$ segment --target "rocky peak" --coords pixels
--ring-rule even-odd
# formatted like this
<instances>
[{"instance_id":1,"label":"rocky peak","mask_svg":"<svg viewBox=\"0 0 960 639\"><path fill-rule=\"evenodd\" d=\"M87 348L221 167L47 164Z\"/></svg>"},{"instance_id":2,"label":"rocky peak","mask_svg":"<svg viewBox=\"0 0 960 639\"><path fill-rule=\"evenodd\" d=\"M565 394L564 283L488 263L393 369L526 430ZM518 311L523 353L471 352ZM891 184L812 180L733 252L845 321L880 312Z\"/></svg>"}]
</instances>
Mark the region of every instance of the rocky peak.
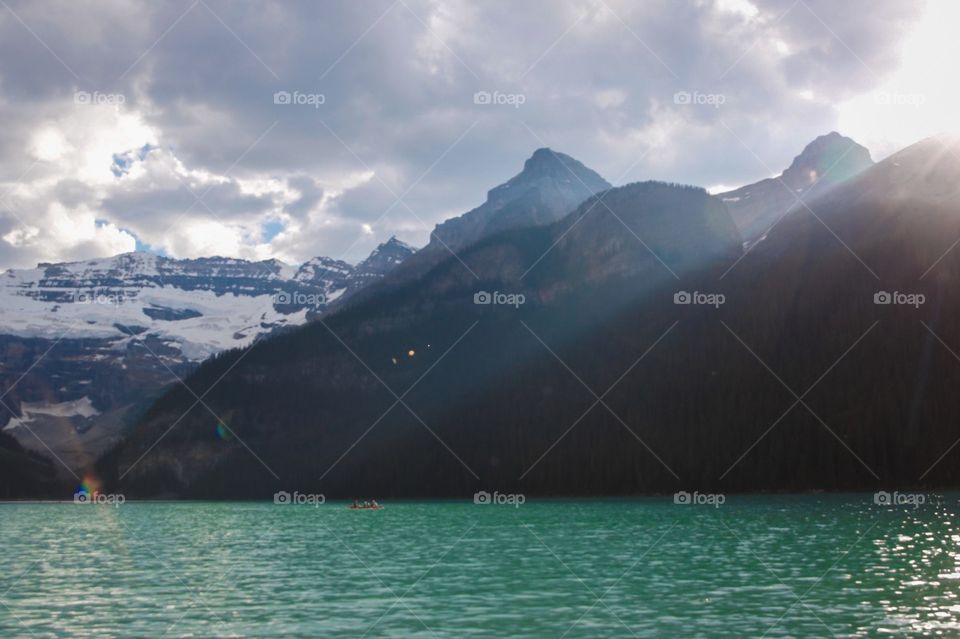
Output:
<instances>
[{"instance_id":1,"label":"rocky peak","mask_svg":"<svg viewBox=\"0 0 960 639\"><path fill-rule=\"evenodd\" d=\"M371 254L363 261L358 265L358 269L366 265L375 263L388 262L395 265L416 251L415 248L393 236L389 240L377 246Z\"/></svg>"},{"instance_id":2,"label":"rocky peak","mask_svg":"<svg viewBox=\"0 0 960 639\"><path fill-rule=\"evenodd\" d=\"M760 238L792 208L798 205L798 198L805 200L818 196L826 190L853 177L874 164L867 149L853 140L834 131L818 137L807 145L779 177L765 179L719 195L729 209L744 239L750 243Z\"/></svg>"},{"instance_id":3,"label":"rocky peak","mask_svg":"<svg viewBox=\"0 0 960 639\"><path fill-rule=\"evenodd\" d=\"M346 279L353 271L353 267L347 262L327 257L320 256L311 259L301 265L293 277L294 280L300 282L309 282L321 280L332 280L341 281Z\"/></svg>"},{"instance_id":4,"label":"rocky peak","mask_svg":"<svg viewBox=\"0 0 960 639\"><path fill-rule=\"evenodd\" d=\"M398 266L415 253L416 249L393 236L389 240L381 244L364 260L355 267L350 279L350 285L347 292L350 293L374 281L381 279L384 275Z\"/></svg>"},{"instance_id":5,"label":"rocky peak","mask_svg":"<svg viewBox=\"0 0 960 639\"><path fill-rule=\"evenodd\" d=\"M383 250L407 252L412 252L416 250L414 247L400 240L394 235L388 241L383 243L378 246L375 252Z\"/></svg>"},{"instance_id":6,"label":"rocky peak","mask_svg":"<svg viewBox=\"0 0 960 639\"><path fill-rule=\"evenodd\" d=\"M818 137L807 145L799 155L795 157L789 168L784 171L781 177L794 188L812 184L819 179L834 182L843 181L873 164L869 150L849 138L834 131Z\"/></svg>"},{"instance_id":7,"label":"rocky peak","mask_svg":"<svg viewBox=\"0 0 960 639\"><path fill-rule=\"evenodd\" d=\"M582 196L576 204L593 194L611 188L610 184L598 174L570 156L547 148L539 148L525 161L523 170L504 184L489 190L488 195L488 203L512 199L523 194L524 187L549 188L558 185L567 185L575 192L579 191Z\"/></svg>"},{"instance_id":8,"label":"rocky peak","mask_svg":"<svg viewBox=\"0 0 960 639\"><path fill-rule=\"evenodd\" d=\"M454 249L469 245L496 233L511 229L540 226L554 222L571 212L583 201L594 194L608 189L612 186L598 174L570 156L545 148L539 148L525 161L523 170L505 183L490 190L485 203L459 217L450 219L435 228L430 247L443 249L443 255L448 254L442 245Z\"/></svg>"},{"instance_id":9,"label":"rocky peak","mask_svg":"<svg viewBox=\"0 0 960 639\"><path fill-rule=\"evenodd\" d=\"M587 175L594 179L599 178L597 174L569 155L554 151L549 148L545 147L535 150L531 157L525 161L521 176L535 176L550 175L554 177L568 177L570 171Z\"/></svg>"}]
</instances>

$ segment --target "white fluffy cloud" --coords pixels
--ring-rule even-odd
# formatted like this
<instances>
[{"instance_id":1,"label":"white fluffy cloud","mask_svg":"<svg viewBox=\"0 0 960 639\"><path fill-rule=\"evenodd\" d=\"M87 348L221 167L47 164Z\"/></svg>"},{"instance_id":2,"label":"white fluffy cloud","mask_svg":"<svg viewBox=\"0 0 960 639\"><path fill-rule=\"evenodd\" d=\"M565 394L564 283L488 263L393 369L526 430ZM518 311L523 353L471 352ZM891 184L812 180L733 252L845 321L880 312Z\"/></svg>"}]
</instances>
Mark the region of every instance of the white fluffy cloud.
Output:
<instances>
[{"instance_id":1,"label":"white fluffy cloud","mask_svg":"<svg viewBox=\"0 0 960 639\"><path fill-rule=\"evenodd\" d=\"M109 254L144 246L179 257L212 254L300 261L319 254L355 260L394 232L414 244L424 243L433 224L482 202L486 190L513 175L535 148L547 145L573 155L616 183L656 177L703 184L735 184L766 176L762 161L779 170L813 137L837 126L835 105L871 90L898 64L897 46L923 7L898 1L767 0L660 0L651 2L550 0L471 2L464 0L303 1L257 5L216 0L133 3L60 0L42 4L10 0L0 11L0 249L0 268ZM475 93L490 92L493 104L476 104Z\"/></svg>"}]
</instances>

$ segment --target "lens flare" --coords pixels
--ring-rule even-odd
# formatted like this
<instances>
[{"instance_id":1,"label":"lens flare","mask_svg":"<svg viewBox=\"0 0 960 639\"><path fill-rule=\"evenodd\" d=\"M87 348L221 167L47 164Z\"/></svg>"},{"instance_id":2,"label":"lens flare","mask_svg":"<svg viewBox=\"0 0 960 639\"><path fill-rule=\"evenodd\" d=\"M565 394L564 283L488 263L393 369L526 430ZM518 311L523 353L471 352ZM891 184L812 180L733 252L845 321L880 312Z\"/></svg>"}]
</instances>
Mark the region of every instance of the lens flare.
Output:
<instances>
[{"instance_id":1,"label":"lens flare","mask_svg":"<svg viewBox=\"0 0 960 639\"><path fill-rule=\"evenodd\" d=\"M215 431L217 436L220 440L227 441L231 439L232 437L231 433L227 426L222 422L218 422Z\"/></svg>"}]
</instances>

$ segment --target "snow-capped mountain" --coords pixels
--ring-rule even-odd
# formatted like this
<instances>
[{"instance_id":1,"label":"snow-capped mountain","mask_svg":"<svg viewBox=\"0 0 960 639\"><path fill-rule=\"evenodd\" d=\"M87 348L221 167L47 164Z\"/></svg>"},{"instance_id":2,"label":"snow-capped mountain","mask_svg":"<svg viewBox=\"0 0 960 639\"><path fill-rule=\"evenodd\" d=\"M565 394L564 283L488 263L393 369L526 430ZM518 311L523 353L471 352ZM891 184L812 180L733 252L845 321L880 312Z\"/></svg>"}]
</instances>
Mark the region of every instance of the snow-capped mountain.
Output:
<instances>
[{"instance_id":1,"label":"snow-capped mountain","mask_svg":"<svg viewBox=\"0 0 960 639\"><path fill-rule=\"evenodd\" d=\"M69 465L79 463L113 443L134 408L143 404L203 359L228 349L246 347L274 330L299 325L387 273L414 252L413 248L392 237L358 265L319 256L297 267L275 260L255 261L218 257L177 260L142 251L71 263L43 263L32 269L10 270L0 275L0 391L14 416L0 406L0 425L27 447L47 453L48 446Z\"/></svg>"},{"instance_id":2,"label":"snow-capped mountain","mask_svg":"<svg viewBox=\"0 0 960 639\"><path fill-rule=\"evenodd\" d=\"M379 246L362 262L353 269L346 291L347 297L355 291L381 279L386 274L398 266L414 253L415 249L394 237Z\"/></svg>"},{"instance_id":3,"label":"snow-capped mountain","mask_svg":"<svg viewBox=\"0 0 960 639\"><path fill-rule=\"evenodd\" d=\"M218 257L178 260L141 251L80 262L38 265L36 269L10 270L0 276L0 334L34 338L88 338L112 340L119 350L133 336L150 335L180 351L187 360L199 360L227 348L242 347L276 328L304 323L309 313L323 311L328 304L382 276L415 250L393 237L355 267L346 262L323 257L314 258L296 268L274 259L258 262Z\"/></svg>"}]
</instances>

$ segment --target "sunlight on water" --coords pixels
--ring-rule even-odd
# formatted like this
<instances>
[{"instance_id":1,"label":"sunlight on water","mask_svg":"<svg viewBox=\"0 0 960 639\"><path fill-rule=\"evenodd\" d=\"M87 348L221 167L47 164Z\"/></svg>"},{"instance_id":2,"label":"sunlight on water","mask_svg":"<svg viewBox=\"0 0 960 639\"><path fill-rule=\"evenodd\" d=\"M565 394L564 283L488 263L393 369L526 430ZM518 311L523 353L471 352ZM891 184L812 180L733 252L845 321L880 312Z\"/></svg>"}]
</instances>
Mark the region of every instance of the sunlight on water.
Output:
<instances>
[{"instance_id":1,"label":"sunlight on water","mask_svg":"<svg viewBox=\"0 0 960 639\"><path fill-rule=\"evenodd\" d=\"M877 506L872 495L729 497L721 507L673 504L669 498L589 501L529 501L521 507L464 503L390 503L380 512L351 512L342 503L311 506L235 503L128 503L119 507L65 504L0 504L0 534L4 547L0 583L0 637L141 636L195 637L442 636L861 636L923 634L955 636L960 632L960 542L955 495L929 496L922 506Z\"/></svg>"}]
</instances>

